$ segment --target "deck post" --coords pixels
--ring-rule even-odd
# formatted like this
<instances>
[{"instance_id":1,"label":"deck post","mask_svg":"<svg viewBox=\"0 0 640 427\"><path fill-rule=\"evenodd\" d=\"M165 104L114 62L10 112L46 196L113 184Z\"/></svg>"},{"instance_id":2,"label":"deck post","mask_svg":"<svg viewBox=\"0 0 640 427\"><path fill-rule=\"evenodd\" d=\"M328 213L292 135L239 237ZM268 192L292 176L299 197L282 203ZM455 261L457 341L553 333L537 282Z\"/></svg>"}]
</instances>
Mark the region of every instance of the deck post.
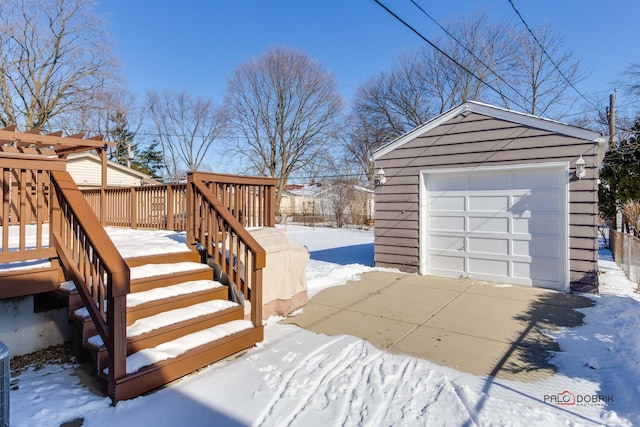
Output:
<instances>
[{"instance_id":1,"label":"deck post","mask_svg":"<svg viewBox=\"0 0 640 427\"><path fill-rule=\"evenodd\" d=\"M130 216L131 228L133 229L137 229L138 220L137 217L137 194L136 189L135 187L131 187L130 192L130 200L131 206L130 212L131 218Z\"/></svg>"},{"instance_id":2,"label":"deck post","mask_svg":"<svg viewBox=\"0 0 640 427\"><path fill-rule=\"evenodd\" d=\"M167 215L166 228L169 230L173 230L174 228L175 208L174 203L174 196L173 187L170 185L167 186L167 190L166 207L167 205L166 214Z\"/></svg>"},{"instance_id":3,"label":"deck post","mask_svg":"<svg viewBox=\"0 0 640 427\"><path fill-rule=\"evenodd\" d=\"M193 246L196 244L195 233L195 225L196 221L195 214L195 195L193 187L193 180L194 182L193 171L187 175L187 214L186 235L187 245Z\"/></svg>"},{"instance_id":4,"label":"deck post","mask_svg":"<svg viewBox=\"0 0 640 427\"><path fill-rule=\"evenodd\" d=\"M251 318L252 324L256 327L262 326L262 275L263 271L261 267L260 269L254 269L251 274L252 276L251 301Z\"/></svg>"},{"instance_id":5,"label":"deck post","mask_svg":"<svg viewBox=\"0 0 640 427\"><path fill-rule=\"evenodd\" d=\"M106 152L107 144L102 148L98 148L99 153L101 162L101 178L100 201L100 222L104 227L106 220L106 193L105 189L107 184L107 150Z\"/></svg>"}]
</instances>

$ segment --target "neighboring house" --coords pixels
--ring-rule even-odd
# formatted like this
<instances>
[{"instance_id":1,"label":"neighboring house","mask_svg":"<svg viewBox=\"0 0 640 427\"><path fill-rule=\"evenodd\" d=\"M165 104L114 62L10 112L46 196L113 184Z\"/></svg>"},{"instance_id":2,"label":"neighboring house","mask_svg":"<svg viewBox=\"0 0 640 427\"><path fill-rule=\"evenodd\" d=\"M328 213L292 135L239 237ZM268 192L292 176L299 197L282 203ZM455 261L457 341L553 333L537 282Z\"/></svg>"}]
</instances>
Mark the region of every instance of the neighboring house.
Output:
<instances>
[{"instance_id":1,"label":"neighboring house","mask_svg":"<svg viewBox=\"0 0 640 427\"><path fill-rule=\"evenodd\" d=\"M374 194L373 190L356 185L341 183L336 183L325 187L315 195L316 210L322 216L336 222L339 227L343 224L366 225L372 222L374 215Z\"/></svg>"},{"instance_id":2,"label":"neighboring house","mask_svg":"<svg viewBox=\"0 0 640 427\"><path fill-rule=\"evenodd\" d=\"M308 185L291 184L286 186L280 204L281 215L292 217L311 217L335 223L339 226L346 224L368 224L372 221L374 213L374 191L357 185L342 183L322 184L313 182Z\"/></svg>"},{"instance_id":3,"label":"neighboring house","mask_svg":"<svg viewBox=\"0 0 640 427\"><path fill-rule=\"evenodd\" d=\"M280 214L283 216L292 216L313 215L316 213L315 206L315 195L322 189L322 184L313 182L307 185L291 184L286 185L280 201Z\"/></svg>"},{"instance_id":4,"label":"neighboring house","mask_svg":"<svg viewBox=\"0 0 640 427\"><path fill-rule=\"evenodd\" d=\"M101 185L101 161L99 156L91 152L84 152L68 156L67 170L79 188L99 188ZM147 184L159 184L159 182L153 179L148 175L123 165L108 160L107 167L107 187L126 187L139 186Z\"/></svg>"},{"instance_id":5,"label":"neighboring house","mask_svg":"<svg viewBox=\"0 0 640 427\"><path fill-rule=\"evenodd\" d=\"M497 282L546 287L566 291L597 291L597 266L598 168L604 154L605 144L601 134L558 122L474 102L467 102L439 116L381 148L373 155L376 171L383 167L385 180L376 190L375 241L375 265L423 274L453 277L467 277ZM584 174L575 168L584 163Z\"/></svg>"}]
</instances>

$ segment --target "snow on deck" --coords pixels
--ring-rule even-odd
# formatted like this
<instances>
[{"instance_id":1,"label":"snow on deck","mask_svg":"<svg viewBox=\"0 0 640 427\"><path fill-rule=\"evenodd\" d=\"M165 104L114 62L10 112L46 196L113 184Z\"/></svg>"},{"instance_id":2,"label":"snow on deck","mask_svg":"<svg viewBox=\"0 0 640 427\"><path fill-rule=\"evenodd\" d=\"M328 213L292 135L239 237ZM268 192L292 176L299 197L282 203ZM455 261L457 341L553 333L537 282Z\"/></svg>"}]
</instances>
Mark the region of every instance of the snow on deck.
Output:
<instances>
[{"instance_id":1,"label":"snow on deck","mask_svg":"<svg viewBox=\"0 0 640 427\"><path fill-rule=\"evenodd\" d=\"M172 310L147 317L138 320L126 328L126 336L129 338L136 337L167 326L194 319L198 317L210 315L239 305L231 301L223 300L210 300L187 307ZM103 346L103 341L99 334L89 338L88 342L93 345L98 346Z\"/></svg>"},{"instance_id":2,"label":"snow on deck","mask_svg":"<svg viewBox=\"0 0 640 427\"><path fill-rule=\"evenodd\" d=\"M175 358L188 351L223 338L245 330L251 329L254 325L248 320L235 320L230 322L190 334L172 341L161 344L153 348L144 349L128 356L126 360L127 374L132 374L149 365L169 359ZM108 368L103 371L108 375Z\"/></svg>"},{"instance_id":3,"label":"snow on deck","mask_svg":"<svg viewBox=\"0 0 640 427\"><path fill-rule=\"evenodd\" d=\"M129 258L170 253L188 252L190 250L186 244L186 233L166 230L146 230L111 227L105 227L106 231L123 258ZM48 259L35 259L25 261L0 264L0 270L6 271L48 267L51 265ZM37 229L36 224L27 224L25 228L25 248L30 249L36 248L37 236ZM9 251L17 251L19 247L19 225L8 226L9 238ZM49 247L49 224L42 224L42 247ZM0 227L0 239L4 231L2 226Z\"/></svg>"},{"instance_id":4,"label":"snow on deck","mask_svg":"<svg viewBox=\"0 0 640 427\"><path fill-rule=\"evenodd\" d=\"M130 268L130 279L132 280L147 278L179 272L194 271L211 268L205 264L194 262L179 262L177 263L155 264L148 264L136 267Z\"/></svg>"},{"instance_id":5,"label":"snow on deck","mask_svg":"<svg viewBox=\"0 0 640 427\"><path fill-rule=\"evenodd\" d=\"M127 297L127 307L135 307L152 301L156 301L169 298L203 291L212 290L223 286L222 284L216 281L208 280L194 280L169 286L156 288L146 291L128 294Z\"/></svg>"}]
</instances>

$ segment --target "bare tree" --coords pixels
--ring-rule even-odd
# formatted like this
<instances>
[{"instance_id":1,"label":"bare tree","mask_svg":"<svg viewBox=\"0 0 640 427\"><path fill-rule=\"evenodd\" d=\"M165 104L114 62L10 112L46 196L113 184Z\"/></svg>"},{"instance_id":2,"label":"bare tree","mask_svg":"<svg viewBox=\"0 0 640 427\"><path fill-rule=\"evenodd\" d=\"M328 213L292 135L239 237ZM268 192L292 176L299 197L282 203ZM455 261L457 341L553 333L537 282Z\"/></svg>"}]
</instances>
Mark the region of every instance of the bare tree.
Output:
<instances>
[{"instance_id":1,"label":"bare tree","mask_svg":"<svg viewBox=\"0 0 640 427\"><path fill-rule=\"evenodd\" d=\"M186 172L195 171L202 167L208 151L216 140L221 136L227 125L227 118L223 109L215 107L211 100L201 98L193 99L186 91L178 92L166 91L161 94L151 90L147 95L146 107L154 127L163 154L167 176L171 180L183 178Z\"/></svg>"},{"instance_id":2,"label":"bare tree","mask_svg":"<svg viewBox=\"0 0 640 427\"><path fill-rule=\"evenodd\" d=\"M570 50L564 48L562 40L558 33L553 30L548 26L539 26L534 33L535 38L527 31L514 32L508 37L514 44L509 67L504 72L510 85L501 87L502 98L505 107L518 109L524 107L526 113L558 119L563 117L574 103L577 96L572 88L580 80L579 63Z\"/></svg>"},{"instance_id":3,"label":"bare tree","mask_svg":"<svg viewBox=\"0 0 640 427\"><path fill-rule=\"evenodd\" d=\"M488 90L484 83L493 78L493 66L504 64L505 42L501 36L501 26L488 24L486 15L480 13L468 20L456 20L449 24L448 37L435 40L441 51L436 50L429 46L401 55L390 72L382 72L366 81L356 92L343 144L368 180L372 183L374 171L371 158L374 151L404 133L424 123L433 117L469 99L482 99Z\"/></svg>"},{"instance_id":4,"label":"bare tree","mask_svg":"<svg viewBox=\"0 0 640 427\"><path fill-rule=\"evenodd\" d=\"M115 77L115 61L110 50L107 36L104 30L104 21L93 12L93 2L89 0L3 0L0 4L0 125L21 124L28 129L44 127L53 119L75 114L93 104L96 94L103 92L117 81Z\"/></svg>"},{"instance_id":5,"label":"bare tree","mask_svg":"<svg viewBox=\"0 0 640 427\"><path fill-rule=\"evenodd\" d=\"M303 52L285 47L268 48L260 57L241 64L235 71L230 81L226 101L232 125L241 138L238 148L239 152L248 159L258 173L279 178L276 200L277 208L286 182L292 173L304 168L320 150L326 149L333 140L342 103L335 79L316 62Z\"/></svg>"},{"instance_id":6,"label":"bare tree","mask_svg":"<svg viewBox=\"0 0 640 427\"><path fill-rule=\"evenodd\" d=\"M618 84L632 95L640 99L640 63L630 63L624 71L623 75L623 79L617 81L617 85Z\"/></svg>"}]
</instances>

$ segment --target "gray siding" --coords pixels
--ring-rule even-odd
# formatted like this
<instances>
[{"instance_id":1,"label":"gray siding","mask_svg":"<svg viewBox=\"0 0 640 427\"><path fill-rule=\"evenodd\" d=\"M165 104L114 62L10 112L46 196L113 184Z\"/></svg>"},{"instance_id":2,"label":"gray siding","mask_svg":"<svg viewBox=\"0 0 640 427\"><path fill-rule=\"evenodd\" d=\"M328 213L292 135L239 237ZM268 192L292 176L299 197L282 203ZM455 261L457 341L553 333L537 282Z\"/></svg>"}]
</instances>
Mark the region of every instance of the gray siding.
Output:
<instances>
[{"instance_id":1,"label":"gray siding","mask_svg":"<svg viewBox=\"0 0 640 427\"><path fill-rule=\"evenodd\" d=\"M570 162L569 209L569 262L571 289L575 291L593 291L597 285L597 146L595 142L557 134L474 113L466 113L456 117L386 154L376 161L375 169L384 168L388 182L376 190L375 201L375 266L390 267L414 273L419 271L419 187L420 171L424 169L452 168L557 162ZM587 175L579 181L573 174L576 159L582 155L587 165Z\"/></svg>"}]
</instances>

